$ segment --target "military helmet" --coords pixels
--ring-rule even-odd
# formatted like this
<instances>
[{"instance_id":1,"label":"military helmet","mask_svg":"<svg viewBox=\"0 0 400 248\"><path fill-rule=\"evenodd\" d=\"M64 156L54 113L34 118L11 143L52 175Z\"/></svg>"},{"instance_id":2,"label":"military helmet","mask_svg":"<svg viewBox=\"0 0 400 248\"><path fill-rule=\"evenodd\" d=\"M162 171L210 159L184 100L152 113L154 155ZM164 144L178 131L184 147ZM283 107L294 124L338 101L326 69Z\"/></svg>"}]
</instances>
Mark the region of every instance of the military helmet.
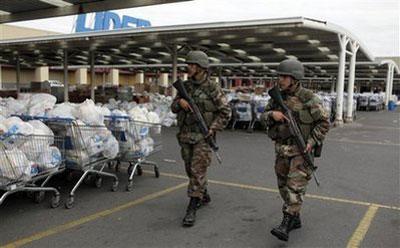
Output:
<instances>
[{"instance_id":1,"label":"military helmet","mask_svg":"<svg viewBox=\"0 0 400 248\"><path fill-rule=\"evenodd\" d=\"M207 54L201 51L190 51L187 55L186 59L186 63L189 64L196 64L201 67L205 69L206 69L209 67L209 63Z\"/></svg>"},{"instance_id":2,"label":"military helmet","mask_svg":"<svg viewBox=\"0 0 400 248\"><path fill-rule=\"evenodd\" d=\"M278 75L285 75L292 76L294 79L299 80L303 78L304 74L304 68L301 62L297 60L293 59L287 59L283 61L278 65L277 72Z\"/></svg>"}]
</instances>

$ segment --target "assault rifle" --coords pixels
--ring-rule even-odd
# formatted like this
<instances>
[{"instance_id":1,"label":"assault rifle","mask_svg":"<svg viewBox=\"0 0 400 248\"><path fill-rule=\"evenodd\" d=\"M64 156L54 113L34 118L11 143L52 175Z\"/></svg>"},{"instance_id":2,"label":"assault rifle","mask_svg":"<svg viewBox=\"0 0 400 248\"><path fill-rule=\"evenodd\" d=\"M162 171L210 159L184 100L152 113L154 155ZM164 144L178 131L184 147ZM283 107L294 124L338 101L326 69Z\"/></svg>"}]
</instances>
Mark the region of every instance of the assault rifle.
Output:
<instances>
[{"instance_id":1,"label":"assault rifle","mask_svg":"<svg viewBox=\"0 0 400 248\"><path fill-rule=\"evenodd\" d=\"M177 81L173 83L173 87L177 90L179 95L188 102L192 110L198 126L200 130L205 138L208 134L209 130L205 121L198 107L194 101L188 94L183 84L182 80L178 79ZM220 164L222 163L222 160L218 152L219 147L217 145L215 141L214 137L207 137L206 141L209 144L217 159Z\"/></svg>"},{"instance_id":2,"label":"assault rifle","mask_svg":"<svg viewBox=\"0 0 400 248\"><path fill-rule=\"evenodd\" d=\"M301 153L302 156L305 161L305 164L312 172L313 177L318 187L320 184L315 171L317 167L314 164L313 159L309 152L305 152L306 146L307 145L305 142L301 132L291 110L284 104L279 88L276 86L267 92L271 97L283 110L284 114L288 118L289 129L291 134L294 138L296 144Z\"/></svg>"}]
</instances>

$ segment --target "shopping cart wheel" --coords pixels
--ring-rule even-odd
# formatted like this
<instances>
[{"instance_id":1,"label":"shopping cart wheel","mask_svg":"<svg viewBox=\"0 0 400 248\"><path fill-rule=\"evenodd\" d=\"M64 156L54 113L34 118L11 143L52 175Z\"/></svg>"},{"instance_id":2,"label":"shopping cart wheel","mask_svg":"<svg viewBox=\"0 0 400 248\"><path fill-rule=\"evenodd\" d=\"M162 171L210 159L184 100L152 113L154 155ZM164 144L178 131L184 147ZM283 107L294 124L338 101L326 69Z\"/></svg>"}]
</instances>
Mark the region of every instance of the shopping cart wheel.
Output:
<instances>
[{"instance_id":1,"label":"shopping cart wheel","mask_svg":"<svg viewBox=\"0 0 400 248\"><path fill-rule=\"evenodd\" d=\"M102 186L102 177L98 176L97 178L96 176L95 183L96 188L101 188Z\"/></svg>"},{"instance_id":2,"label":"shopping cart wheel","mask_svg":"<svg viewBox=\"0 0 400 248\"><path fill-rule=\"evenodd\" d=\"M118 180L114 180L113 185L112 183L111 191L116 192L118 189L119 181Z\"/></svg>"},{"instance_id":3,"label":"shopping cart wheel","mask_svg":"<svg viewBox=\"0 0 400 248\"><path fill-rule=\"evenodd\" d=\"M45 196L45 192L41 191L37 192L34 192L34 197L33 199L35 203L40 203L44 200Z\"/></svg>"},{"instance_id":4,"label":"shopping cart wheel","mask_svg":"<svg viewBox=\"0 0 400 248\"><path fill-rule=\"evenodd\" d=\"M158 178L160 177L160 173L158 168L156 165L154 168L155 177Z\"/></svg>"},{"instance_id":5,"label":"shopping cart wheel","mask_svg":"<svg viewBox=\"0 0 400 248\"><path fill-rule=\"evenodd\" d=\"M60 203L60 196L58 195L53 195L52 199L51 200L51 208L55 208L59 207Z\"/></svg>"},{"instance_id":6,"label":"shopping cart wheel","mask_svg":"<svg viewBox=\"0 0 400 248\"><path fill-rule=\"evenodd\" d=\"M137 170L137 175L141 176L143 173L143 171L140 165L139 167L138 165Z\"/></svg>"},{"instance_id":7,"label":"shopping cart wheel","mask_svg":"<svg viewBox=\"0 0 400 248\"><path fill-rule=\"evenodd\" d=\"M74 197L70 196L67 200L67 202L65 204L65 208L70 209L74 206Z\"/></svg>"},{"instance_id":8,"label":"shopping cart wheel","mask_svg":"<svg viewBox=\"0 0 400 248\"><path fill-rule=\"evenodd\" d=\"M130 192L133 190L133 181L129 181L126 187L126 190Z\"/></svg>"}]
</instances>

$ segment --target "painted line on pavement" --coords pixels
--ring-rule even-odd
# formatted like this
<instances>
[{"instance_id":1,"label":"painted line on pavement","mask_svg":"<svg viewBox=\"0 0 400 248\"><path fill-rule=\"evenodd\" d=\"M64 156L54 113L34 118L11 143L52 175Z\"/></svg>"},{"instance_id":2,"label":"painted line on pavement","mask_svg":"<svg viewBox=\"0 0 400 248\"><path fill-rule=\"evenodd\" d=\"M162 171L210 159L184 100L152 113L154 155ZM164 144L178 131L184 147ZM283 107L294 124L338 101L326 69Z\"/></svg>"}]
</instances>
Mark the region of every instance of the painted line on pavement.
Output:
<instances>
[{"instance_id":1,"label":"painted line on pavement","mask_svg":"<svg viewBox=\"0 0 400 248\"><path fill-rule=\"evenodd\" d=\"M181 183L181 184L168 188L164 190L153 193L140 198L121 205L117 206L113 208L109 209L86 216L68 223L53 227L49 229L32 235L15 241L5 245L0 248L10 248L19 247L25 245L34 241L42 239L49 236L54 235L73 228L78 226L112 214L132 207L157 198L185 187L188 185L185 183Z\"/></svg>"},{"instance_id":2,"label":"painted line on pavement","mask_svg":"<svg viewBox=\"0 0 400 248\"><path fill-rule=\"evenodd\" d=\"M359 224L349 241L347 245L347 248L358 248L363 240L379 208L377 205L372 204L368 209Z\"/></svg>"},{"instance_id":3,"label":"painted line on pavement","mask_svg":"<svg viewBox=\"0 0 400 248\"><path fill-rule=\"evenodd\" d=\"M389 143L374 141L364 141L358 140L340 139L328 138L326 139L327 141L340 142L346 143L359 144L377 145L394 146L400 146L400 144L398 143Z\"/></svg>"},{"instance_id":4,"label":"painted line on pavement","mask_svg":"<svg viewBox=\"0 0 400 248\"><path fill-rule=\"evenodd\" d=\"M386 205L373 203L369 202L359 201L332 197L317 195L310 194L306 194L306 198L318 199L319 200L331 201L356 205L369 206L373 205L382 208L400 211L400 207ZM263 191L274 193L279 193L279 190L270 188L259 186L242 184L213 180L208 180L209 183L240 188L247 189ZM178 174L170 173L164 173L164 172L160 175L164 176L182 179L187 179L187 176ZM152 174L155 172L144 170L144 173Z\"/></svg>"}]
</instances>

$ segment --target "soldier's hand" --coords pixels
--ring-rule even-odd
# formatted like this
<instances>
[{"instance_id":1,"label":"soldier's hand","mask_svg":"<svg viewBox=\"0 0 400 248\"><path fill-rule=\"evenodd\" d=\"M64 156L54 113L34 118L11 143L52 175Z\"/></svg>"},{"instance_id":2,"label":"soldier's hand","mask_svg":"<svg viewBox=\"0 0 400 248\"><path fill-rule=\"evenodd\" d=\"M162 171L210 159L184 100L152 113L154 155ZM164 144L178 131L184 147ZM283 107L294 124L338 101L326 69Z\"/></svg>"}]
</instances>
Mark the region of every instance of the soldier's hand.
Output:
<instances>
[{"instance_id":1,"label":"soldier's hand","mask_svg":"<svg viewBox=\"0 0 400 248\"><path fill-rule=\"evenodd\" d=\"M288 119L282 112L278 111L272 111L271 117L272 115L272 117L275 121L284 122L285 120L288 121Z\"/></svg>"},{"instance_id":2,"label":"soldier's hand","mask_svg":"<svg viewBox=\"0 0 400 248\"><path fill-rule=\"evenodd\" d=\"M307 145L304 151L304 153L308 153L311 152L312 148L312 145L308 143L307 144Z\"/></svg>"},{"instance_id":3,"label":"soldier's hand","mask_svg":"<svg viewBox=\"0 0 400 248\"><path fill-rule=\"evenodd\" d=\"M181 98L179 101L179 104L181 108L182 108L186 111L192 111L192 110L189 104L185 99Z\"/></svg>"},{"instance_id":4,"label":"soldier's hand","mask_svg":"<svg viewBox=\"0 0 400 248\"><path fill-rule=\"evenodd\" d=\"M215 135L215 131L213 129L209 129L208 133L205 137L207 140L209 137L213 137Z\"/></svg>"}]
</instances>

